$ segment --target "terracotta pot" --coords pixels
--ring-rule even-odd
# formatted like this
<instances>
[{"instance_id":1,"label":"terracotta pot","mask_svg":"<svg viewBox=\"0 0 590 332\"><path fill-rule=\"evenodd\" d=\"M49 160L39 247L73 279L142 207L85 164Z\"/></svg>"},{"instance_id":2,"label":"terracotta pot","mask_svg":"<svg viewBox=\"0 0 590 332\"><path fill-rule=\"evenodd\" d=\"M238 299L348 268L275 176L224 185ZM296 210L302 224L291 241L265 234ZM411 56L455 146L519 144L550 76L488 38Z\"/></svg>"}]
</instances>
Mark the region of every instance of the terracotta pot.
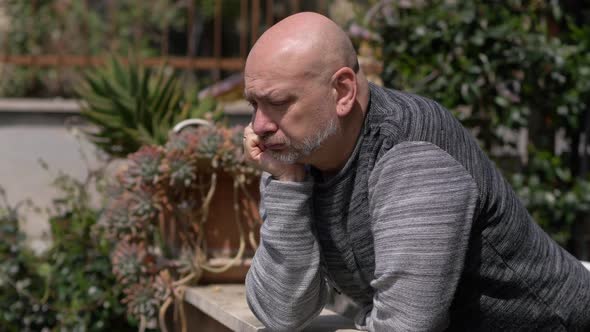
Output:
<instances>
[{"instance_id":1,"label":"terracotta pot","mask_svg":"<svg viewBox=\"0 0 590 332\"><path fill-rule=\"evenodd\" d=\"M251 242L259 243L260 216L258 212L259 196L259 181L256 179L246 186L249 196L243 193L243 190L239 190L239 221L243 230L242 236L237 225L234 206L236 203L234 197L234 180L230 175L224 172L219 172L215 192L209 208L209 214L204 227L208 261L208 265L214 268L221 268L232 262L238 253L240 245L240 237L243 236L246 246L241 259L232 263L230 268L220 273L212 273L205 270L198 283L243 283L256 247ZM187 119L174 126L173 133L179 133L185 128L191 126L214 126L209 121L201 119ZM210 164L210 160L206 160L205 165L199 169L205 169Z\"/></svg>"},{"instance_id":2,"label":"terracotta pot","mask_svg":"<svg viewBox=\"0 0 590 332\"><path fill-rule=\"evenodd\" d=\"M219 173L216 188L210 207L208 219L204 226L209 266L219 268L226 265L238 254L240 243L240 233L236 221L234 206L234 190L232 177L225 173ZM251 198L250 200L240 189L238 197L240 202L239 215L239 221L242 226L245 244L245 248L242 258L233 264L226 272L218 273L204 272L198 283L243 283L255 250L248 236L252 231L255 244L259 243L259 237L260 219L258 210L259 196L258 180L254 180L246 186Z\"/></svg>"}]
</instances>

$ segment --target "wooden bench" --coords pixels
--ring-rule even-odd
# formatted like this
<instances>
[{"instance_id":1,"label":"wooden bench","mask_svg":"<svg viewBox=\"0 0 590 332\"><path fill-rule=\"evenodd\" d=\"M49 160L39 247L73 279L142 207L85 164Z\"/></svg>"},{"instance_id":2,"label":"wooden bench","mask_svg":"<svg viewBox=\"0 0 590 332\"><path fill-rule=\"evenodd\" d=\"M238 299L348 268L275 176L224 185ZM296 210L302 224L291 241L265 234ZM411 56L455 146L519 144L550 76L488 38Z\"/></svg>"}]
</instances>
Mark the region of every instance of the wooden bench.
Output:
<instances>
[{"instance_id":1,"label":"wooden bench","mask_svg":"<svg viewBox=\"0 0 590 332\"><path fill-rule=\"evenodd\" d=\"M246 332L267 331L259 320L253 315L246 302L245 288L244 284L226 284L222 285L210 285L187 288L185 296L187 323L188 331L203 331L218 332L233 331ZM325 332L329 331L348 332L356 331L353 321L328 309L324 309L319 316L312 321L303 331L308 332Z\"/></svg>"},{"instance_id":2,"label":"wooden bench","mask_svg":"<svg viewBox=\"0 0 590 332\"><path fill-rule=\"evenodd\" d=\"M187 323L188 331L200 331L221 332L232 331L247 332L266 331L262 323L253 315L246 302L245 288L244 284L225 284L221 285L208 285L188 288L185 293L185 309L187 313ZM358 331L351 320L328 309L324 309L319 316L312 321L304 331L309 332L333 332ZM590 271L590 262L581 261L583 265Z\"/></svg>"}]
</instances>

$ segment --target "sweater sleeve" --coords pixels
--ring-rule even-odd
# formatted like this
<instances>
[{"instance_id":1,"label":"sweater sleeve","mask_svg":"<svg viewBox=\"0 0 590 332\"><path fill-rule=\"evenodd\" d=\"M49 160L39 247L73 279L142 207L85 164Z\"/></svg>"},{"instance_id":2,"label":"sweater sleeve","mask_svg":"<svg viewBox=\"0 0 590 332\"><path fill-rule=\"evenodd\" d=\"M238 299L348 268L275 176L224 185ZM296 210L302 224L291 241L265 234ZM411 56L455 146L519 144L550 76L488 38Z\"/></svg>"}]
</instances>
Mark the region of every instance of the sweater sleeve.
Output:
<instances>
[{"instance_id":1,"label":"sweater sleeve","mask_svg":"<svg viewBox=\"0 0 590 332\"><path fill-rule=\"evenodd\" d=\"M379 160L369 178L369 199L375 254L375 272L371 285L375 291L372 305L365 308L357 318L357 327L371 331L443 331L449 324L449 310L462 272L478 195L477 185L467 170L451 156L433 144L425 142L403 142L393 147Z\"/></svg>"},{"instance_id":2,"label":"sweater sleeve","mask_svg":"<svg viewBox=\"0 0 590 332\"><path fill-rule=\"evenodd\" d=\"M325 303L326 289L320 267L320 251L319 244L313 230L311 203L313 182L296 183L292 182L283 182L272 179L268 174L263 174L261 181L261 197L260 212L263 222L260 233L260 244L256 252L246 279L247 302L255 315L271 331L293 331L301 329L320 313Z\"/></svg>"}]
</instances>

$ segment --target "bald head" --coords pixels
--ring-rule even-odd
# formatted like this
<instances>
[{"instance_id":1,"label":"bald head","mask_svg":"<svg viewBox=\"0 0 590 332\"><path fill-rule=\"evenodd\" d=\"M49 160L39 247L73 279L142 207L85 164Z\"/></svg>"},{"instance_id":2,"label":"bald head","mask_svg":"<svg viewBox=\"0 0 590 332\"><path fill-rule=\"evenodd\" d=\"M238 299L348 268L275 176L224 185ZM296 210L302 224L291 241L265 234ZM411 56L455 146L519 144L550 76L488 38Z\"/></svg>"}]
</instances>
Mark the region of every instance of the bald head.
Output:
<instances>
[{"instance_id":1,"label":"bald head","mask_svg":"<svg viewBox=\"0 0 590 332\"><path fill-rule=\"evenodd\" d=\"M282 20L264 33L253 47L247 59L244 74L244 96L253 106L252 130L262 144L261 151L267 151L274 158L287 162L308 163L322 170L336 170L343 166L352 152L361 129L368 102L369 91L366 79L358 66L356 53L349 38L339 26L324 16L314 13L299 13Z\"/></svg>"},{"instance_id":2,"label":"bald head","mask_svg":"<svg viewBox=\"0 0 590 332\"><path fill-rule=\"evenodd\" d=\"M287 17L270 28L261 36L252 49L248 57L246 65L246 69L260 69L257 65L262 64L268 69L273 69L268 66L278 66L282 69L290 69L293 75L319 75L323 76L330 75L340 68L346 66L358 72L357 55L351 42L347 35L339 26L329 19L319 14L310 12L304 12Z\"/></svg>"}]
</instances>

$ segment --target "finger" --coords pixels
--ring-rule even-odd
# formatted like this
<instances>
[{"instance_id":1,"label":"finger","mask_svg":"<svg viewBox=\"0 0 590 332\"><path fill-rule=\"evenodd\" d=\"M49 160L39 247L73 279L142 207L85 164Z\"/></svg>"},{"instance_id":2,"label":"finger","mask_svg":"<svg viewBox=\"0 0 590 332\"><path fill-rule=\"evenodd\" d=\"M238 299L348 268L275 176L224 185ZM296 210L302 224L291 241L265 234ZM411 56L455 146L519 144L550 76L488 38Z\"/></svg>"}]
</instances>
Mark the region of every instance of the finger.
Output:
<instances>
[{"instance_id":1,"label":"finger","mask_svg":"<svg viewBox=\"0 0 590 332\"><path fill-rule=\"evenodd\" d=\"M260 145L261 141L260 137L255 133L254 132L251 126L251 124L249 124L244 130L244 139L248 146L251 146Z\"/></svg>"},{"instance_id":2,"label":"finger","mask_svg":"<svg viewBox=\"0 0 590 332\"><path fill-rule=\"evenodd\" d=\"M244 129L244 136L247 136L253 133L252 124L252 122L250 122Z\"/></svg>"},{"instance_id":3,"label":"finger","mask_svg":"<svg viewBox=\"0 0 590 332\"><path fill-rule=\"evenodd\" d=\"M260 147L260 138L252 131L251 126L247 126L244 131L243 144L246 160L252 162L256 162L259 158L262 151Z\"/></svg>"}]
</instances>

